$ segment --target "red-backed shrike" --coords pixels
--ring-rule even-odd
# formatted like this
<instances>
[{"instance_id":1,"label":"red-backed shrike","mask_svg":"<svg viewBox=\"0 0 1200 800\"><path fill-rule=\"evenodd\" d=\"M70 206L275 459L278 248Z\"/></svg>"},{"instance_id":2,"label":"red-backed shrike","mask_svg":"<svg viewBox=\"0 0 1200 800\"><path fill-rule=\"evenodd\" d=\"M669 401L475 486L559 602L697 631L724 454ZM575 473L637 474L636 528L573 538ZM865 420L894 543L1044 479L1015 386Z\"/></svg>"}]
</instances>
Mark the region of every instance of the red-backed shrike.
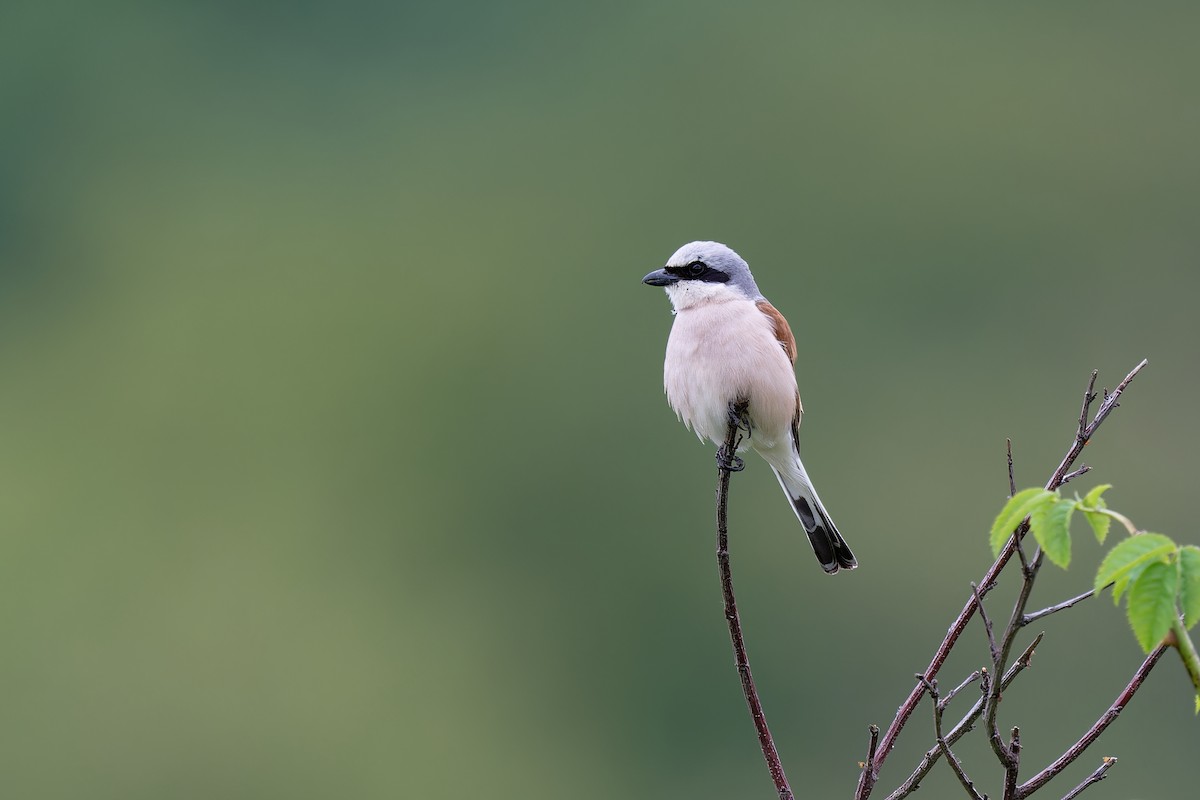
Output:
<instances>
[{"instance_id":1,"label":"red-backed shrike","mask_svg":"<svg viewBox=\"0 0 1200 800\"><path fill-rule=\"evenodd\" d=\"M829 574L858 564L823 506L801 460L798 433L803 412L794 371L797 344L787 321L761 294L746 262L731 249L721 243L701 241L684 245L668 261L664 268L645 275L644 284L664 287L674 307L675 317L667 344L664 371L664 385L669 404L688 427L721 447L734 409L737 403L747 403L744 421L749 423L749 445L769 463L807 534L822 568Z\"/></svg>"}]
</instances>

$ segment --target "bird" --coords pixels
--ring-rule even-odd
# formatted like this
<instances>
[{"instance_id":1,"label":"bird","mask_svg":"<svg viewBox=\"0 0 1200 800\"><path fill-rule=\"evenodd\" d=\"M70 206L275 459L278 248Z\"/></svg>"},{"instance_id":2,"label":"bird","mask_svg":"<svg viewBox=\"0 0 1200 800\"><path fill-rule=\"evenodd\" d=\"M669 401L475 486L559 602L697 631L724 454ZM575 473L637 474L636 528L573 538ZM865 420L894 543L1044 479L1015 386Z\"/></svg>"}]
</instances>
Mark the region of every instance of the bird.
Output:
<instances>
[{"instance_id":1,"label":"bird","mask_svg":"<svg viewBox=\"0 0 1200 800\"><path fill-rule=\"evenodd\" d=\"M694 241L679 248L662 268L645 275L643 284L664 288L673 306L674 319L668 339L664 364L664 386L669 405L681 420L703 440L722 446L731 420L748 430L748 444L770 465L806 533L822 569L829 574L857 567L857 561L823 505L800 457L799 428L803 411L794 370L797 352L796 341L787 320L761 293L746 261L728 246L714 241ZM722 450L717 455L727 468L740 460Z\"/></svg>"}]
</instances>

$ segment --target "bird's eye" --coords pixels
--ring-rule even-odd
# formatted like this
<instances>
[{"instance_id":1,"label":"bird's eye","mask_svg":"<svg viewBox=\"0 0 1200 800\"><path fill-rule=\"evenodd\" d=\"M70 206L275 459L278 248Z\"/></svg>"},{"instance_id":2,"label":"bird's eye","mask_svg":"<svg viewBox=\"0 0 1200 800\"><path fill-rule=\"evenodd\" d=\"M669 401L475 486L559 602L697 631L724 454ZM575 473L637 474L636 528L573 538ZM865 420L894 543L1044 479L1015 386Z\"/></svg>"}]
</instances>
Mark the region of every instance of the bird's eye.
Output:
<instances>
[{"instance_id":1,"label":"bird's eye","mask_svg":"<svg viewBox=\"0 0 1200 800\"><path fill-rule=\"evenodd\" d=\"M697 260L692 262L687 265L687 272L689 277L696 278L702 275L706 271L707 267L702 261Z\"/></svg>"}]
</instances>

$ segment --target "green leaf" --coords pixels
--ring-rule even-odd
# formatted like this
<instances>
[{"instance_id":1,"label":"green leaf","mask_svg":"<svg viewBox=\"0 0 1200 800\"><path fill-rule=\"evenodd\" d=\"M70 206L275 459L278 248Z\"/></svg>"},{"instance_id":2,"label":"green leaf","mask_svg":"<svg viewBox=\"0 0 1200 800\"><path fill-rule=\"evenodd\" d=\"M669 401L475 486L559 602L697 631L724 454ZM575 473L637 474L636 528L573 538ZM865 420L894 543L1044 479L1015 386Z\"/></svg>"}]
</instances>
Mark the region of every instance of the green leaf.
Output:
<instances>
[{"instance_id":1,"label":"green leaf","mask_svg":"<svg viewBox=\"0 0 1200 800\"><path fill-rule=\"evenodd\" d=\"M1033 509L1030 518L1030 529L1049 560L1065 570L1070 562L1070 547L1069 524L1070 518L1076 507L1076 502L1072 500L1059 500L1054 503L1041 503Z\"/></svg>"},{"instance_id":2,"label":"green leaf","mask_svg":"<svg viewBox=\"0 0 1200 800\"><path fill-rule=\"evenodd\" d=\"M1104 544L1109 531L1112 519L1108 515L1087 510L1082 511L1087 521L1093 530L1099 544Z\"/></svg>"},{"instance_id":3,"label":"green leaf","mask_svg":"<svg viewBox=\"0 0 1200 800\"><path fill-rule=\"evenodd\" d=\"M1163 561L1155 561L1146 565L1129 590L1127 613L1130 624L1139 643L1147 654L1160 643L1170 629L1176 614L1176 593L1178 585L1179 570L1176 564Z\"/></svg>"},{"instance_id":4,"label":"green leaf","mask_svg":"<svg viewBox=\"0 0 1200 800\"><path fill-rule=\"evenodd\" d=\"M1086 494L1082 501L1083 505L1094 508L1107 508L1106 504L1101 496L1106 490L1112 488L1112 484L1102 484L1094 487Z\"/></svg>"},{"instance_id":5,"label":"green leaf","mask_svg":"<svg viewBox=\"0 0 1200 800\"><path fill-rule=\"evenodd\" d=\"M1157 559L1162 559L1169 553L1177 549L1175 543L1167 537L1156 533L1145 533L1127 538L1111 550L1101 563L1094 581L1094 588L1097 592L1110 583L1114 583L1114 604L1118 601L1127 584L1143 567Z\"/></svg>"},{"instance_id":6,"label":"green leaf","mask_svg":"<svg viewBox=\"0 0 1200 800\"><path fill-rule=\"evenodd\" d=\"M1103 509L1108 507L1101 495L1108 489L1111 488L1111 484L1101 484L1089 491L1079 505L1100 544L1104 543L1109 531L1112 519L1107 515L1088 509Z\"/></svg>"},{"instance_id":7,"label":"green leaf","mask_svg":"<svg viewBox=\"0 0 1200 800\"><path fill-rule=\"evenodd\" d=\"M1057 497L1057 495L1044 489L1035 487L1019 491L1009 499L993 523L990 535L990 541L993 557L997 557L1014 530L1031 511L1039 505Z\"/></svg>"},{"instance_id":8,"label":"green leaf","mask_svg":"<svg viewBox=\"0 0 1200 800\"><path fill-rule=\"evenodd\" d=\"M1184 627L1190 630L1200 619L1200 548L1190 545L1180 548L1179 554L1180 578L1180 598L1184 616Z\"/></svg>"}]
</instances>

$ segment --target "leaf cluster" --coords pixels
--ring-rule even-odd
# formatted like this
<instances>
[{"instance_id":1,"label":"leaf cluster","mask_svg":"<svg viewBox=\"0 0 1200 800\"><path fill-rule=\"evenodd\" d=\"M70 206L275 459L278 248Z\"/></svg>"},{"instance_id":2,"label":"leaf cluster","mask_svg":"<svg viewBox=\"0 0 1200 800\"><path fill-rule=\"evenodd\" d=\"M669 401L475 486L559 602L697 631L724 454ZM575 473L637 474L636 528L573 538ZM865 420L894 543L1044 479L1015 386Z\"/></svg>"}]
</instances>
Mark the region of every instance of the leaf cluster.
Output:
<instances>
[{"instance_id":1,"label":"leaf cluster","mask_svg":"<svg viewBox=\"0 0 1200 800\"><path fill-rule=\"evenodd\" d=\"M1059 492L1036 488L1022 490L1011 497L994 521L990 536L993 555L997 555L1025 523L1048 560L1065 570L1071 557L1070 521L1077 510L1085 517L1099 543L1104 544L1113 520L1120 521L1130 535L1113 547L1102 561L1093 582L1096 593L1111 586L1115 605L1125 596L1127 617L1139 645L1147 653L1165 642L1173 631L1176 639L1168 642L1183 650L1190 644L1186 632L1200 622L1200 547L1178 544L1166 535L1138 530L1127 517L1108 508L1102 495L1111 485L1098 485L1083 497L1065 498ZM1197 709L1200 710L1200 681L1193 664L1188 665L1197 689Z\"/></svg>"}]
</instances>

